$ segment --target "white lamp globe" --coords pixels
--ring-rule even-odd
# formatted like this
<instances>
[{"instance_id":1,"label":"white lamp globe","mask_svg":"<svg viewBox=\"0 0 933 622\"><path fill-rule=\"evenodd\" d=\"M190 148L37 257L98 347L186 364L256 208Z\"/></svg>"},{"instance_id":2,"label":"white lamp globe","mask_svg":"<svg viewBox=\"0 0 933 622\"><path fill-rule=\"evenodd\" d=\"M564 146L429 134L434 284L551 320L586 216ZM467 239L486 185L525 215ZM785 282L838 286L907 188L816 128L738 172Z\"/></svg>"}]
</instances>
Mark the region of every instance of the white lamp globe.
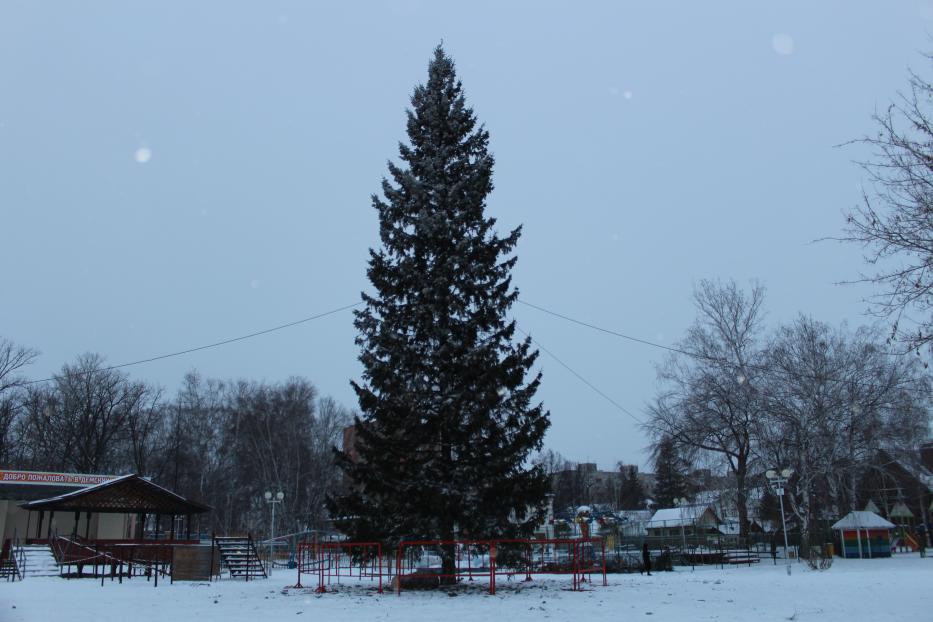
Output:
<instances>
[{"instance_id":1,"label":"white lamp globe","mask_svg":"<svg viewBox=\"0 0 933 622\"><path fill-rule=\"evenodd\" d=\"M272 496L272 494L270 491L266 491L264 494L264 498L267 500L271 500Z\"/></svg>"},{"instance_id":2,"label":"white lamp globe","mask_svg":"<svg viewBox=\"0 0 933 622\"><path fill-rule=\"evenodd\" d=\"M280 491L276 494L276 499L280 501L283 499L284 499L284 493Z\"/></svg>"}]
</instances>

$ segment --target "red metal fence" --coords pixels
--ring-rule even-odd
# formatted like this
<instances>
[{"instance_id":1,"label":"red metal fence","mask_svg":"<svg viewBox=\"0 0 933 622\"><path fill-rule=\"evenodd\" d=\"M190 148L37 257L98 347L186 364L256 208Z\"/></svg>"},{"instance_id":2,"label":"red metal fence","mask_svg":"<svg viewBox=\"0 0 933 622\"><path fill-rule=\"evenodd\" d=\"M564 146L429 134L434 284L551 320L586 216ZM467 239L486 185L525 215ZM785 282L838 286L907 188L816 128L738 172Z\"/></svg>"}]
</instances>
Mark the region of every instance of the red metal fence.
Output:
<instances>
[{"instance_id":1,"label":"red metal fence","mask_svg":"<svg viewBox=\"0 0 933 622\"><path fill-rule=\"evenodd\" d=\"M402 541L394 553L384 554L380 544L371 542L307 542L299 544L297 552L297 588L310 587L316 582L316 592L325 592L340 584L342 578L367 579L376 583L379 593L383 592L383 577L395 581L393 586L398 595L405 586L429 587L446 583L485 581L491 594L495 594L497 577L521 577L530 582L534 575L570 575L572 589L578 591L593 583L593 575L602 576L602 585L607 585L605 540L595 537L576 539L503 539L444 541L440 540ZM303 579L310 584L302 585Z\"/></svg>"},{"instance_id":2,"label":"red metal fence","mask_svg":"<svg viewBox=\"0 0 933 622\"><path fill-rule=\"evenodd\" d=\"M399 544L396 556L396 592L400 593L405 583L416 584L455 582L465 579L472 581L482 577L487 581L489 594L495 594L497 577L523 576L525 581L531 581L533 575L571 575L573 591L582 590L586 583L592 583L592 574L602 575L602 585L607 585L605 562L605 542L600 538L583 538L577 539L502 539L459 541L406 541ZM449 560L446 569L443 562L445 558Z\"/></svg>"},{"instance_id":3,"label":"red metal fence","mask_svg":"<svg viewBox=\"0 0 933 622\"><path fill-rule=\"evenodd\" d=\"M317 592L321 593L326 592L332 583L340 583L341 577L356 577L360 579L366 578L377 581L378 593L382 593L383 563L382 544L369 542L307 542L299 544L297 555L298 580L295 587L302 588L302 574L317 576Z\"/></svg>"}]
</instances>

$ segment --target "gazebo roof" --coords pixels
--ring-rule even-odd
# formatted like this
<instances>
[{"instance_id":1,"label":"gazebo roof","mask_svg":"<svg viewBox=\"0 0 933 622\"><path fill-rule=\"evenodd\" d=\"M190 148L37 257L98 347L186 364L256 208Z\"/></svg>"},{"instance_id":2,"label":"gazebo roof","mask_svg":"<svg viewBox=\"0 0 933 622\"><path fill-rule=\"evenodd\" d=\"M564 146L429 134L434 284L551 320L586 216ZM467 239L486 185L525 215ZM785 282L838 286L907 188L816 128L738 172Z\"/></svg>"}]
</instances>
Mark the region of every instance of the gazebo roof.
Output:
<instances>
[{"instance_id":1,"label":"gazebo roof","mask_svg":"<svg viewBox=\"0 0 933 622\"><path fill-rule=\"evenodd\" d=\"M869 529L892 529L896 526L875 513L867 511L852 511L833 525L832 530Z\"/></svg>"},{"instance_id":2,"label":"gazebo roof","mask_svg":"<svg viewBox=\"0 0 933 622\"><path fill-rule=\"evenodd\" d=\"M50 498L22 503L21 507L31 510L66 511L80 511L104 513L153 513L171 515L186 515L203 513L211 510L208 506L192 501L153 483L137 474L129 474L106 482Z\"/></svg>"}]
</instances>

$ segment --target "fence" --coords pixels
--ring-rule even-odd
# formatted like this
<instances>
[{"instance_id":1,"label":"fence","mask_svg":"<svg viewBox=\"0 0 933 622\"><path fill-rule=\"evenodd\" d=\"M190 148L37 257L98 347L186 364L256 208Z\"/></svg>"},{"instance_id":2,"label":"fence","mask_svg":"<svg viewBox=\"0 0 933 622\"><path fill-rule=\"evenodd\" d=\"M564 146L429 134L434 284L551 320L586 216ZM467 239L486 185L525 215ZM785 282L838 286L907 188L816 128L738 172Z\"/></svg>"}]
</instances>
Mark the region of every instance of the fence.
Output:
<instances>
[{"instance_id":1,"label":"fence","mask_svg":"<svg viewBox=\"0 0 933 622\"><path fill-rule=\"evenodd\" d=\"M436 587L447 583L485 581L489 592L495 594L497 577L521 577L530 581L533 575L571 575L571 590L579 591L593 582L593 575L602 576L602 584L607 585L605 542L600 538L583 539L554 539L546 540L512 539L463 541L402 541L395 551L385 553L379 543L365 542L305 542L299 544L296 558L297 576L296 588L311 587L301 581L316 583L316 592L329 592L344 579L367 580L382 594L384 578L393 581L396 593L400 594L403 588Z\"/></svg>"},{"instance_id":2,"label":"fence","mask_svg":"<svg viewBox=\"0 0 933 622\"><path fill-rule=\"evenodd\" d=\"M489 594L496 594L496 576L522 576L529 582L533 575L552 574L571 574L573 591L581 590L586 582L592 583L592 574L602 574L602 584L606 586L606 578L604 541L600 538L583 539L510 539L459 541L408 541L399 543L395 558L396 566L395 588L399 595L405 585L416 587L430 587L465 579L471 582L481 578L487 581Z\"/></svg>"},{"instance_id":3,"label":"fence","mask_svg":"<svg viewBox=\"0 0 933 622\"><path fill-rule=\"evenodd\" d=\"M599 534L607 540L608 563L610 571L629 571L640 568L642 547L646 542L653 559L660 559L667 553L674 565L689 565L712 564L720 565L751 564L772 558L773 551L775 560L785 558L783 531L771 532L752 532L744 537L734 534L724 534L713 528L681 526L678 522L668 526L664 525L656 526L637 535L627 535L623 530L601 529ZM787 531L788 556L796 559L802 554L805 558L812 547L821 548L824 544L833 542L833 534L827 527L812 531L808 542L798 530Z\"/></svg>"},{"instance_id":4,"label":"fence","mask_svg":"<svg viewBox=\"0 0 933 622\"><path fill-rule=\"evenodd\" d=\"M302 588L302 574L317 576L317 592L324 593L332 583L339 583L342 577L362 579L366 578L377 581L377 593L383 593L383 557L381 543L339 542L315 542L299 543L296 560L298 579L295 588Z\"/></svg>"}]
</instances>

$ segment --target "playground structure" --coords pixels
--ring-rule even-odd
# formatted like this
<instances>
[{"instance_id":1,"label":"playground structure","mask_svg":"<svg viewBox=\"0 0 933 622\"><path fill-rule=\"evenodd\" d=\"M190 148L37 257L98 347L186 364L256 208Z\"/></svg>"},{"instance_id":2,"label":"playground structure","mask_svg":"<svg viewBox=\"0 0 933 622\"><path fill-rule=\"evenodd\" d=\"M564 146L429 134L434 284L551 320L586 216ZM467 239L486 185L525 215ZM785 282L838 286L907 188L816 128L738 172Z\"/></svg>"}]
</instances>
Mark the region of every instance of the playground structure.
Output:
<instances>
[{"instance_id":1,"label":"playground structure","mask_svg":"<svg viewBox=\"0 0 933 622\"><path fill-rule=\"evenodd\" d=\"M316 591L322 593L336 589L343 579L368 580L382 594L385 577L399 596L403 589L434 587L466 581L486 580L489 594L495 594L497 578L505 577L510 581L517 576L531 582L535 575L571 575L571 590L580 591L593 584L593 575L602 576L602 586L607 585L605 541L601 538L580 538L576 539L514 539L402 541L392 554L384 555L380 544L369 542L307 542L299 544L296 558L298 579L295 588L311 587L302 584L302 577L315 577ZM443 562L444 558L448 560L446 571Z\"/></svg>"}]
</instances>

